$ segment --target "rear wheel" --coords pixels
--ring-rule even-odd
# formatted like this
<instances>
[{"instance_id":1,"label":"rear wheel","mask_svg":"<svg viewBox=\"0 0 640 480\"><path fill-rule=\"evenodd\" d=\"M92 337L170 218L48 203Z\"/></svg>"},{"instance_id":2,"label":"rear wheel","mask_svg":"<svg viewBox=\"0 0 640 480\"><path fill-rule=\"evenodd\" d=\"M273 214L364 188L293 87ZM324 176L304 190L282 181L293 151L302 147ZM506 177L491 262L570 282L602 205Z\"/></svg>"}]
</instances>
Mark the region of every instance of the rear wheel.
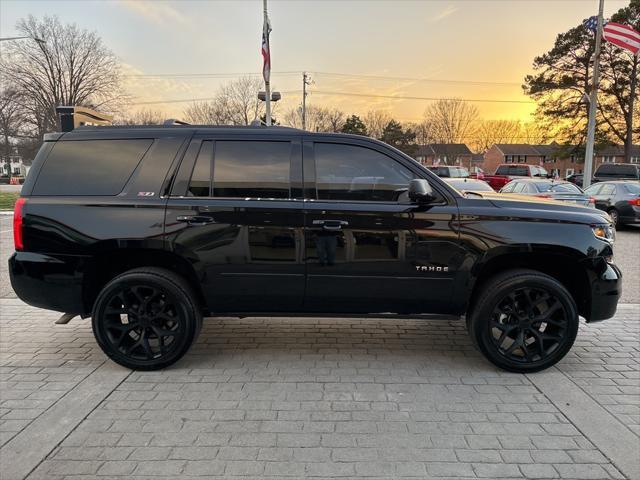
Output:
<instances>
[{"instance_id":1,"label":"rear wheel","mask_svg":"<svg viewBox=\"0 0 640 480\"><path fill-rule=\"evenodd\" d=\"M141 268L128 271L116 277L105 286L98 296L94 305L92 323L93 331L98 344L111 359L128 368L139 370L152 370L164 368L179 360L188 350L197 337L202 323L202 316L189 286L183 278L167 270L156 268Z\"/></svg>"},{"instance_id":2,"label":"rear wheel","mask_svg":"<svg viewBox=\"0 0 640 480\"><path fill-rule=\"evenodd\" d=\"M575 341L579 324L577 308L573 299L564 286L550 276L532 270L513 270L491 278L479 296L469 320L469 332L474 343L487 359L499 367L510 371L523 373L539 371L552 366L565 356Z\"/></svg>"}]
</instances>

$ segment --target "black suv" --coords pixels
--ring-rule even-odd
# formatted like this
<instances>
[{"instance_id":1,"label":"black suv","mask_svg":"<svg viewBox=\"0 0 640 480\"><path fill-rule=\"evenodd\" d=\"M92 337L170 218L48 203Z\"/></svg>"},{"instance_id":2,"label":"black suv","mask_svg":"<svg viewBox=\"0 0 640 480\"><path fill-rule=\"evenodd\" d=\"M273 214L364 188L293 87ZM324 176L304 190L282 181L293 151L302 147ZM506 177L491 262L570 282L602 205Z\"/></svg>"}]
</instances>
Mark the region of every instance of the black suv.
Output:
<instances>
[{"instance_id":1,"label":"black suv","mask_svg":"<svg viewBox=\"0 0 640 480\"><path fill-rule=\"evenodd\" d=\"M640 180L640 164L626 163L617 164L615 163L604 163L597 168L594 175L593 182L597 182L617 180Z\"/></svg>"},{"instance_id":2,"label":"black suv","mask_svg":"<svg viewBox=\"0 0 640 480\"><path fill-rule=\"evenodd\" d=\"M527 372L543 369L560 360L574 344L580 315L593 322L613 316L621 289L621 272L612 262L613 229L605 212L557 203L459 193L414 160L384 143L361 136L311 133L289 128L168 126L164 127L83 127L67 133L49 135L35 159L13 216L16 253L10 259L11 283L21 299L32 305L67 313L92 318L93 333L104 352L115 361L130 368L145 370L164 368L183 356L199 334L203 316L288 315L464 315L474 344L493 363L510 371Z\"/></svg>"}]
</instances>

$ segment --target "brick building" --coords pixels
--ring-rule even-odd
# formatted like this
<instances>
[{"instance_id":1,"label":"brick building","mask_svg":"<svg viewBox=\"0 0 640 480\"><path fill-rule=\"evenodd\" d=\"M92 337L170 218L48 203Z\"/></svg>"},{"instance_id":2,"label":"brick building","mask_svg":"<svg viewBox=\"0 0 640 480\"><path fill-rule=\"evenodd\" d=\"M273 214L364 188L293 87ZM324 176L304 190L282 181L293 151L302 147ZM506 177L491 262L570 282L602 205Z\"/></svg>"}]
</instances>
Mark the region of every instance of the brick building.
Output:
<instances>
[{"instance_id":1,"label":"brick building","mask_svg":"<svg viewBox=\"0 0 640 480\"><path fill-rule=\"evenodd\" d=\"M465 144L446 144L441 143L435 144L420 145L415 155L415 159L419 162L425 165L431 165L437 162L443 165L459 165L470 169L473 154Z\"/></svg>"}]
</instances>

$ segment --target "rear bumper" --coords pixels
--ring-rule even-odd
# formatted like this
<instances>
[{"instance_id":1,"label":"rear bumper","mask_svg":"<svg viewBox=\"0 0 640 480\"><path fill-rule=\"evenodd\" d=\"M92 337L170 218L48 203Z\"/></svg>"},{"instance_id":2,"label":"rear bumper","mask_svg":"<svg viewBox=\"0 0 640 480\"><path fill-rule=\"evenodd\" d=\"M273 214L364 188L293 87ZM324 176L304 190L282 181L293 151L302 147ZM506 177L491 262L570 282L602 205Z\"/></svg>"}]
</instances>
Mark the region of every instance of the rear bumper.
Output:
<instances>
[{"instance_id":1,"label":"rear bumper","mask_svg":"<svg viewBox=\"0 0 640 480\"><path fill-rule=\"evenodd\" d=\"M616 265L609 263L602 257L596 257L598 258L586 260L591 263L590 274L590 279L591 299L589 311L585 313L585 317L588 322L595 322L604 320L613 317L616 311L618 302L622 291L622 274L620 270Z\"/></svg>"},{"instance_id":2,"label":"rear bumper","mask_svg":"<svg viewBox=\"0 0 640 480\"><path fill-rule=\"evenodd\" d=\"M9 270L11 285L19 298L30 305L41 308L67 313L84 314L84 309L82 293L83 281L83 271L88 257L69 255L49 255L26 252L16 252L9 258Z\"/></svg>"}]
</instances>

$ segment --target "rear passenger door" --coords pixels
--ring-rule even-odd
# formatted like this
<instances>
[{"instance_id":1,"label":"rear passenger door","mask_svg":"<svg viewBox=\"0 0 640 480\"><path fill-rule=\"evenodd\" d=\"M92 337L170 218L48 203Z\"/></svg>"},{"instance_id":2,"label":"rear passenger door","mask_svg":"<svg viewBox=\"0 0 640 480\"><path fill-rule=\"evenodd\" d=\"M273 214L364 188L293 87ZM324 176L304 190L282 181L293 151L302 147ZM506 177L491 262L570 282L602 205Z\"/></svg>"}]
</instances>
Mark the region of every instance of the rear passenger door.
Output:
<instances>
[{"instance_id":1,"label":"rear passenger door","mask_svg":"<svg viewBox=\"0 0 640 480\"><path fill-rule=\"evenodd\" d=\"M299 311L303 300L305 270L302 254L303 215L301 193L301 142L299 137L270 135L205 136L193 139L177 172L166 210L166 235L168 247L192 263L201 282L209 310L213 312Z\"/></svg>"}]
</instances>

